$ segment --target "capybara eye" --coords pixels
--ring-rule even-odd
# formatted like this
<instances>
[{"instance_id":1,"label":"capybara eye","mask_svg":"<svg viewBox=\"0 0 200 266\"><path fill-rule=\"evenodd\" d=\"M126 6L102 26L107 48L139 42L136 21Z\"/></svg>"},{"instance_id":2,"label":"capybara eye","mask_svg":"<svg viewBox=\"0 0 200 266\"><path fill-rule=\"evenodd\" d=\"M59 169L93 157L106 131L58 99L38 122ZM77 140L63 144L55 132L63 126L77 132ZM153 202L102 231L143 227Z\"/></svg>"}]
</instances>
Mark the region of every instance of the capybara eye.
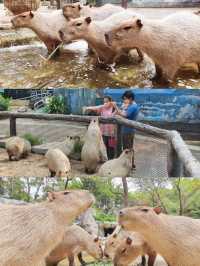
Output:
<instances>
[{"instance_id":1,"label":"capybara eye","mask_svg":"<svg viewBox=\"0 0 200 266\"><path fill-rule=\"evenodd\" d=\"M83 24L81 23L77 23L76 26L81 26Z\"/></svg>"},{"instance_id":2,"label":"capybara eye","mask_svg":"<svg viewBox=\"0 0 200 266\"><path fill-rule=\"evenodd\" d=\"M148 209L144 209L146 208L142 209L143 212L148 212Z\"/></svg>"},{"instance_id":3,"label":"capybara eye","mask_svg":"<svg viewBox=\"0 0 200 266\"><path fill-rule=\"evenodd\" d=\"M121 252L123 255L126 251L126 249L123 249Z\"/></svg>"},{"instance_id":4,"label":"capybara eye","mask_svg":"<svg viewBox=\"0 0 200 266\"><path fill-rule=\"evenodd\" d=\"M125 30L127 31L131 29L131 26L126 26L128 27L124 27L124 31Z\"/></svg>"}]
</instances>

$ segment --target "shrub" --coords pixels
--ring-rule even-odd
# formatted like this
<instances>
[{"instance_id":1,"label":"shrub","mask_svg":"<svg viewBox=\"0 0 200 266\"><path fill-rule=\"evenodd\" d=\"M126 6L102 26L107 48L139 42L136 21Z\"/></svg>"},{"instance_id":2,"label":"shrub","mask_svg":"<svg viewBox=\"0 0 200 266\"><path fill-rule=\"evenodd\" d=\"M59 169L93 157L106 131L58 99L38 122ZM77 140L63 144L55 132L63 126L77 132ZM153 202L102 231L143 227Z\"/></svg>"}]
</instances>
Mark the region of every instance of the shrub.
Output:
<instances>
[{"instance_id":1,"label":"shrub","mask_svg":"<svg viewBox=\"0 0 200 266\"><path fill-rule=\"evenodd\" d=\"M43 142L39 137L35 136L30 133L27 133L23 135L23 138L29 141L30 142L32 146L37 145L41 145Z\"/></svg>"},{"instance_id":2,"label":"shrub","mask_svg":"<svg viewBox=\"0 0 200 266\"><path fill-rule=\"evenodd\" d=\"M11 102L11 99L7 97L5 97L1 95L0 96L0 111L5 111L9 110Z\"/></svg>"},{"instance_id":3,"label":"shrub","mask_svg":"<svg viewBox=\"0 0 200 266\"><path fill-rule=\"evenodd\" d=\"M45 108L45 110L47 113L54 114L54 113L57 114L64 114L68 113L68 109L65 103L64 97L61 95L55 95L51 97L50 97L48 102Z\"/></svg>"}]
</instances>

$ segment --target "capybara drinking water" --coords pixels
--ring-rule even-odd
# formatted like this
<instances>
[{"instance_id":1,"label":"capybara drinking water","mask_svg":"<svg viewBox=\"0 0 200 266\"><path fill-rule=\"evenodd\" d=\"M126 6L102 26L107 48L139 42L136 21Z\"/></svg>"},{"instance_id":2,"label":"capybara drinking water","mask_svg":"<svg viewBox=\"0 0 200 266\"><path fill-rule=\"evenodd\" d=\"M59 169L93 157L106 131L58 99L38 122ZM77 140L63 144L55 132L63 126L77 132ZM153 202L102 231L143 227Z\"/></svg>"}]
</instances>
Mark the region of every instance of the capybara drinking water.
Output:
<instances>
[{"instance_id":1,"label":"capybara drinking water","mask_svg":"<svg viewBox=\"0 0 200 266\"><path fill-rule=\"evenodd\" d=\"M93 173L96 171L98 163L102 160L103 157L106 161L107 159L106 149L102 139L101 128L100 130L98 118L93 118L90 123L85 137L85 141L82 149L81 156L81 160L82 160L85 167L85 171L88 173Z\"/></svg>"},{"instance_id":2,"label":"capybara drinking water","mask_svg":"<svg viewBox=\"0 0 200 266\"><path fill-rule=\"evenodd\" d=\"M48 167L51 174L51 177L55 176L58 177L62 177L68 175L71 169L71 167L70 162L68 158L61 150L56 148L57 149L49 149L45 155L47 162Z\"/></svg>"},{"instance_id":3,"label":"capybara drinking water","mask_svg":"<svg viewBox=\"0 0 200 266\"><path fill-rule=\"evenodd\" d=\"M72 225L71 227L67 228L66 232L62 241L53 251L52 250L50 254L46 259L46 265L49 266L54 266L58 265L58 263L67 257L68 257L70 266L75 266L74 257L80 253L82 251L86 251L88 254L97 259L101 259L103 255L103 253L99 238L91 235L86 231L80 227L76 225Z\"/></svg>"},{"instance_id":4,"label":"capybara drinking water","mask_svg":"<svg viewBox=\"0 0 200 266\"><path fill-rule=\"evenodd\" d=\"M33 204L23 205L14 205L0 204L0 214L2 218L0 220L0 261L1 266L36 266L41 265L49 254L63 239L67 225L70 225L74 219L89 208L94 203L94 198L88 191L80 190L68 190L61 192L49 192L47 201Z\"/></svg>"},{"instance_id":5,"label":"capybara drinking water","mask_svg":"<svg viewBox=\"0 0 200 266\"><path fill-rule=\"evenodd\" d=\"M6 150L8 154L9 158L9 160L20 160L21 158L25 158L31 151L31 145L29 141L23 138L15 136L16 137L10 137L6 142Z\"/></svg>"},{"instance_id":6,"label":"capybara drinking water","mask_svg":"<svg viewBox=\"0 0 200 266\"><path fill-rule=\"evenodd\" d=\"M94 20L103 20L112 15L116 13L120 12L124 10L125 9L119 6L110 4L106 4L100 7L92 7L88 5L86 6L84 6L79 3L69 3L71 4L66 4L63 8L63 15L68 19L73 18L77 18L83 16L89 16Z\"/></svg>"},{"instance_id":7,"label":"capybara drinking water","mask_svg":"<svg viewBox=\"0 0 200 266\"><path fill-rule=\"evenodd\" d=\"M109 44L116 49L123 48L137 47L151 58L152 58L156 66L156 79L161 78L161 77L168 81L173 79L179 68L186 63L195 63L200 64L200 36L197 29L200 29L200 21L199 16L194 14L191 12L178 12L161 19L145 19L138 15L123 21L109 30L105 36L108 44Z\"/></svg>"},{"instance_id":8,"label":"capybara drinking water","mask_svg":"<svg viewBox=\"0 0 200 266\"><path fill-rule=\"evenodd\" d=\"M73 40L83 39L87 41L90 48L94 51L99 62L102 62L106 64L111 64L116 61L116 59L125 54L126 56L129 49L121 49L117 47L110 47L107 43L105 39L105 32L110 28L115 25L123 21L128 18L133 17L135 13L131 11L124 11L113 15L106 19L102 21L94 21L89 17L82 17L70 20L67 26L60 29L59 33L62 40L67 43ZM138 49L138 54L142 60L143 56Z\"/></svg>"},{"instance_id":9,"label":"capybara drinking water","mask_svg":"<svg viewBox=\"0 0 200 266\"><path fill-rule=\"evenodd\" d=\"M161 207L150 208L152 207L133 207L122 209L119 213L119 224L126 230L131 231L135 231L141 234L152 248L163 257L169 266L195 266L199 265L200 243L200 220L182 216L175 216L163 214L161 212Z\"/></svg>"},{"instance_id":10,"label":"capybara drinking water","mask_svg":"<svg viewBox=\"0 0 200 266\"><path fill-rule=\"evenodd\" d=\"M30 11L31 12L26 12L13 17L11 20L12 23L15 28L20 28L24 27L29 28L35 32L38 36L40 40L44 42L47 48L49 53L50 53L55 50L55 49L61 42L58 32L61 27L66 27L66 20L64 16L63 15L62 10L57 10L50 13L43 13L38 11L34 12Z\"/></svg>"},{"instance_id":11,"label":"capybara drinking water","mask_svg":"<svg viewBox=\"0 0 200 266\"><path fill-rule=\"evenodd\" d=\"M132 168L132 162L134 154L134 150L132 149L125 149L118 158L110 160L101 165L98 172L100 176L105 177L127 177L129 174Z\"/></svg>"}]
</instances>

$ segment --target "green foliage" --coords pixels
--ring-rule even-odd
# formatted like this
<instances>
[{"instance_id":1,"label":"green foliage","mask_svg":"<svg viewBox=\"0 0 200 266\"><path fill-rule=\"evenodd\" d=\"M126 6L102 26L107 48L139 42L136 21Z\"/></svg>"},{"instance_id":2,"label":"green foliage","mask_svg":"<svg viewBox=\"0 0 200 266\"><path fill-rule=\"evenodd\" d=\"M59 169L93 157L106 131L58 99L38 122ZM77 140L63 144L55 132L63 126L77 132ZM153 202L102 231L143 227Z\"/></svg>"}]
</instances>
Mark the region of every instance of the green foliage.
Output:
<instances>
[{"instance_id":1,"label":"green foliage","mask_svg":"<svg viewBox=\"0 0 200 266\"><path fill-rule=\"evenodd\" d=\"M0 95L0 111L5 111L9 110L11 103L11 99L7 97L5 97L2 95Z\"/></svg>"},{"instance_id":2,"label":"green foliage","mask_svg":"<svg viewBox=\"0 0 200 266\"><path fill-rule=\"evenodd\" d=\"M97 221L104 222L116 222L116 216L112 214L107 214L101 211L103 210L100 209L96 209L95 218Z\"/></svg>"},{"instance_id":3,"label":"green foliage","mask_svg":"<svg viewBox=\"0 0 200 266\"><path fill-rule=\"evenodd\" d=\"M43 142L39 137L35 136L30 133L27 133L23 135L23 138L29 141L30 142L32 146L37 145L41 145Z\"/></svg>"},{"instance_id":4,"label":"green foliage","mask_svg":"<svg viewBox=\"0 0 200 266\"><path fill-rule=\"evenodd\" d=\"M75 144L73 150L74 153L81 154L81 153L83 146L84 143L82 141L79 141L75 142Z\"/></svg>"},{"instance_id":5,"label":"green foliage","mask_svg":"<svg viewBox=\"0 0 200 266\"><path fill-rule=\"evenodd\" d=\"M50 96L48 102L45 108L45 110L47 113L54 114L64 114L68 113L68 107L67 107L63 96L61 95L55 95L51 97Z\"/></svg>"}]
</instances>

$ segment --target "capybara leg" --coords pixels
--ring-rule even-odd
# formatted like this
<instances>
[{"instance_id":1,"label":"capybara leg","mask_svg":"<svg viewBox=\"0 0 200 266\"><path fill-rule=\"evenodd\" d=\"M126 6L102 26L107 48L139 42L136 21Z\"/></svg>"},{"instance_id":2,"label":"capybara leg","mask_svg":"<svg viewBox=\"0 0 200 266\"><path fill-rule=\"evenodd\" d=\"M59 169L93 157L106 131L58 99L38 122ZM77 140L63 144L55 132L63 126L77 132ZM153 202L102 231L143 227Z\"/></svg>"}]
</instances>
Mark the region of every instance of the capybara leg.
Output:
<instances>
[{"instance_id":1,"label":"capybara leg","mask_svg":"<svg viewBox=\"0 0 200 266\"><path fill-rule=\"evenodd\" d=\"M145 256L142 256L142 260L141 264L142 266L146 266L146 260Z\"/></svg>"},{"instance_id":2,"label":"capybara leg","mask_svg":"<svg viewBox=\"0 0 200 266\"><path fill-rule=\"evenodd\" d=\"M68 255L69 265L70 266L75 266L74 257L75 256L71 255L69 257Z\"/></svg>"},{"instance_id":3,"label":"capybara leg","mask_svg":"<svg viewBox=\"0 0 200 266\"><path fill-rule=\"evenodd\" d=\"M55 177L56 173L56 172L50 170L50 177Z\"/></svg>"},{"instance_id":4,"label":"capybara leg","mask_svg":"<svg viewBox=\"0 0 200 266\"><path fill-rule=\"evenodd\" d=\"M82 266L83 264L83 266L86 265L86 263L83 259L81 251L78 255L78 258Z\"/></svg>"},{"instance_id":5,"label":"capybara leg","mask_svg":"<svg viewBox=\"0 0 200 266\"><path fill-rule=\"evenodd\" d=\"M163 73L162 69L159 65L155 64L156 72L155 76L150 80L155 81L156 81L162 78L163 74Z\"/></svg>"},{"instance_id":6,"label":"capybara leg","mask_svg":"<svg viewBox=\"0 0 200 266\"><path fill-rule=\"evenodd\" d=\"M148 266L154 266L155 261L157 256L156 252L153 252L147 255L149 256L148 259Z\"/></svg>"},{"instance_id":7,"label":"capybara leg","mask_svg":"<svg viewBox=\"0 0 200 266\"><path fill-rule=\"evenodd\" d=\"M12 161L12 155L9 155L9 161Z\"/></svg>"},{"instance_id":8,"label":"capybara leg","mask_svg":"<svg viewBox=\"0 0 200 266\"><path fill-rule=\"evenodd\" d=\"M198 73L200 73L200 63L197 64L198 68Z\"/></svg>"},{"instance_id":9,"label":"capybara leg","mask_svg":"<svg viewBox=\"0 0 200 266\"><path fill-rule=\"evenodd\" d=\"M139 58L139 62L142 62L144 58L144 56L140 49L136 48Z\"/></svg>"}]
</instances>

